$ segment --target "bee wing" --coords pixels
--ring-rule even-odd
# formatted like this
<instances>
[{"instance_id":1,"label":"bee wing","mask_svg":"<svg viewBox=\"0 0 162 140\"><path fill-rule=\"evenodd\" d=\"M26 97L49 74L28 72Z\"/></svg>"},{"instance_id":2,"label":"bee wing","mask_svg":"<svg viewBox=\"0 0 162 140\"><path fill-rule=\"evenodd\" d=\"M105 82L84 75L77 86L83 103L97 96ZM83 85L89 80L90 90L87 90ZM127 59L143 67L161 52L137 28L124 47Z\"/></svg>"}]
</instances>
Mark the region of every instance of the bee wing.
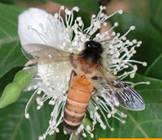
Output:
<instances>
[{"instance_id":1,"label":"bee wing","mask_svg":"<svg viewBox=\"0 0 162 140\"><path fill-rule=\"evenodd\" d=\"M145 105L143 100L139 93L136 91L129 85L123 82L119 81L114 81L118 84L115 86L119 86L118 87L115 91L115 95L117 98L121 106L129 110L138 111L143 110L145 109Z\"/></svg>"},{"instance_id":2,"label":"bee wing","mask_svg":"<svg viewBox=\"0 0 162 140\"><path fill-rule=\"evenodd\" d=\"M122 81L117 80L113 75L109 73L106 69L102 68L101 67L100 73L100 77L97 83L97 84L95 84L97 89L98 90L103 93L103 90L108 96L106 97L111 98L113 104L117 104L114 102L118 102L120 105L121 106L129 110L138 111L143 110L145 109L145 105L143 100L139 93L133 89L130 85L127 84ZM100 84L100 86L97 85L98 84Z\"/></svg>"},{"instance_id":3,"label":"bee wing","mask_svg":"<svg viewBox=\"0 0 162 140\"><path fill-rule=\"evenodd\" d=\"M31 50L27 52L23 49L23 53L25 53L28 57L29 55L29 59L32 55L35 59L35 57L43 58L50 57L63 57L67 56L66 57L70 56L70 53L68 52L66 52L62 50L60 50L50 46L36 43L35 45L34 43L32 44L23 45L23 48L28 48L28 50Z\"/></svg>"}]
</instances>

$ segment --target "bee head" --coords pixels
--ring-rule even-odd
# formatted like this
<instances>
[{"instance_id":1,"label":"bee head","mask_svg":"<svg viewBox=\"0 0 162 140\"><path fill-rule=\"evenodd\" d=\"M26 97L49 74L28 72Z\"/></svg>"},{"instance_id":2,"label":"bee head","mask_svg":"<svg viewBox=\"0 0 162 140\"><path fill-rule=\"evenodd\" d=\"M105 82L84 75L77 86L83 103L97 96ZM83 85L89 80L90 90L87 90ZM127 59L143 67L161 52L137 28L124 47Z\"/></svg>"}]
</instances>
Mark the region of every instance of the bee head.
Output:
<instances>
[{"instance_id":1,"label":"bee head","mask_svg":"<svg viewBox=\"0 0 162 140\"><path fill-rule=\"evenodd\" d=\"M101 55L103 51L102 45L98 42L91 40L86 42L85 43L85 47L81 53L80 55L81 57L82 58L88 62L96 63L100 61L101 57Z\"/></svg>"},{"instance_id":2,"label":"bee head","mask_svg":"<svg viewBox=\"0 0 162 140\"><path fill-rule=\"evenodd\" d=\"M101 54L103 51L102 45L98 42L91 40L86 42L85 43L85 50L91 52L96 53L101 55Z\"/></svg>"}]
</instances>

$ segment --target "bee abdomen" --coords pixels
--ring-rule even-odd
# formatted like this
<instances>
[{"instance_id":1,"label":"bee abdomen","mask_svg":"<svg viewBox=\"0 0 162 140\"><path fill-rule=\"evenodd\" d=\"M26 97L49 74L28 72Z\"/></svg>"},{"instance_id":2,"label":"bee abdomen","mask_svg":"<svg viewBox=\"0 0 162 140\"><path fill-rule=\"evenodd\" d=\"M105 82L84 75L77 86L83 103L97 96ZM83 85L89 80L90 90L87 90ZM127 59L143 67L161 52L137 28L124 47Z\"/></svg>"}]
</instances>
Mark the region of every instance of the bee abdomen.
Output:
<instances>
[{"instance_id":1,"label":"bee abdomen","mask_svg":"<svg viewBox=\"0 0 162 140\"><path fill-rule=\"evenodd\" d=\"M88 104L92 94L93 87L90 81L86 79L87 78L79 75L73 78L71 84L68 94L67 100L64 113L64 125L67 131L70 133L74 132L80 125L84 117Z\"/></svg>"}]
</instances>

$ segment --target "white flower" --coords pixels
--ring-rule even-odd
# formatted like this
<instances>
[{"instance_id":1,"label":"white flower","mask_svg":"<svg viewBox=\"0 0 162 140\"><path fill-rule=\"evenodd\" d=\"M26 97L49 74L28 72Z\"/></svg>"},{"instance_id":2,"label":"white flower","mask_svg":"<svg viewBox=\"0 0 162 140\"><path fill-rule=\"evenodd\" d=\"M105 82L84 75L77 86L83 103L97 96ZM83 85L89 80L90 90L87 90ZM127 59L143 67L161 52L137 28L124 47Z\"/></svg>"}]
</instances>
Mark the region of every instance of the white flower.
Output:
<instances>
[{"instance_id":1,"label":"white flower","mask_svg":"<svg viewBox=\"0 0 162 140\"><path fill-rule=\"evenodd\" d=\"M112 30L119 25L115 23L110 30L102 33L96 33L102 26L106 25L105 21L115 14L122 14L122 9L116 12L109 16L108 16L103 13L104 7L100 7L100 10L97 15L92 15L90 25L89 27L85 28L81 17L74 17L74 13L79 11L78 7L75 7L70 10L66 9L62 6L59 12L52 15L40 9L34 8L29 9L22 13L19 17L19 34L21 43L23 48L26 53L30 54L33 58L42 57L46 57L51 58L56 54L52 54L52 48L65 51L65 52L76 53L78 54L83 48L85 42L91 39L91 36L94 36L93 40L101 43L104 48L103 59L103 63L106 68L113 74L118 76L118 79L122 79L128 76L133 78L137 70L137 63L141 64L145 66L147 63L138 61L130 59L136 53L135 49L141 45L141 41L138 41L135 39L131 41L127 39L127 34L136 28L132 25L125 34L116 33ZM70 77L71 72L73 68L69 62L62 62L58 63L55 62L51 63L38 63L36 67L37 73L32 82L28 88L28 90L34 90L35 91L31 97L27 105L25 110L25 114L26 118L29 118L29 114L27 112L28 105L34 96L37 94L36 100L38 104L37 110L40 110L46 100L50 103L48 104L53 106L53 110L51 114L51 118L49 122L49 126L46 131L43 135L39 137L40 140L45 139L48 134L51 135L56 132L59 132L58 126L62 123L63 119L65 105L67 96L66 92L68 89L68 84ZM124 119L126 115L118 110L119 102L114 96L104 94L104 90L102 90L100 94L95 94L89 104L88 109L89 115L92 120L92 125L86 125L84 120L78 129L77 133L83 132L83 136L89 134L93 137L92 131L93 131L96 124L99 123L102 128L105 129L108 127L113 131L114 129L109 125L108 118L112 117L117 119L123 123L125 122ZM65 10L65 20L60 16L61 10ZM26 67L25 69L29 70L34 67ZM35 45L33 44L42 44L42 46ZM119 75L122 71L124 71L124 74Z\"/></svg>"}]
</instances>

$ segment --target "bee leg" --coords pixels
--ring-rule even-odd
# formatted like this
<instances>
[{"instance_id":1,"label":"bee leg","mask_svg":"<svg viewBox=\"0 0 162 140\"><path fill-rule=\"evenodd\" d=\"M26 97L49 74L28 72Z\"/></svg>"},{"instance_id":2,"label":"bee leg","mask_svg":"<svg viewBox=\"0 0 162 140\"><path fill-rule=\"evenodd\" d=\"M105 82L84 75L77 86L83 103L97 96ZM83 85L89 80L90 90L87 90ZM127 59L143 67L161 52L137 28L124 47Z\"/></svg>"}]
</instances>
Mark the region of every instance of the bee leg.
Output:
<instances>
[{"instance_id":1,"label":"bee leg","mask_svg":"<svg viewBox=\"0 0 162 140\"><path fill-rule=\"evenodd\" d=\"M70 87L72 79L73 79L73 77L77 75L75 71L73 70L71 73L69 83L69 87Z\"/></svg>"}]
</instances>

